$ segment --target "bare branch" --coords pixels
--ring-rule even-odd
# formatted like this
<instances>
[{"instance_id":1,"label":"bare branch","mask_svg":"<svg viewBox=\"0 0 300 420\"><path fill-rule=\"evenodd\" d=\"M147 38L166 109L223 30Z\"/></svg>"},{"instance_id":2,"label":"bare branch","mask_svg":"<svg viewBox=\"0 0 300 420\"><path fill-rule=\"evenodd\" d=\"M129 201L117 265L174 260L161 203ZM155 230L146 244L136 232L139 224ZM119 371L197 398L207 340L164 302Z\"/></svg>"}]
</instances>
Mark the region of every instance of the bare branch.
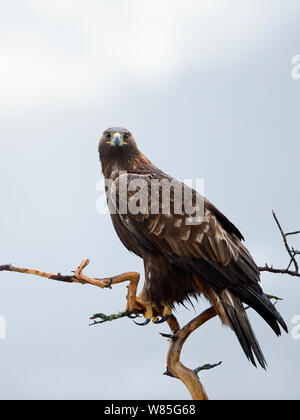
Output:
<instances>
[{"instance_id":1,"label":"bare branch","mask_svg":"<svg viewBox=\"0 0 300 420\"><path fill-rule=\"evenodd\" d=\"M266 296L271 300L275 300L277 302L279 301L283 301L283 299L279 297L273 295L267 294Z\"/></svg>"},{"instance_id":2,"label":"bare branch","mask_svg":"<svg viewBox=\"0 0 300 420\"><path fill-rule=\"evenodd\" d=\"M96 314L91 317L90 316L90 320L95 320L90 326L92 326L115 320L118 319L123 318L128 316L128 311L125 311L121 312L117 313L119 314L115 314L107 315L102 313ZM96 321L96 318L97 319L101 319L101 321Z\"/></svg>"},{"instance_id":3,"label":"bare branch","mask_svg":"<svg viewBox=\"0 0 300 420\"><path fill-rule=\"evenodd\" d=\"M297 232L293 232L285 233L285 236L295 235L300 234L300 231L295 231Z\"/></svg>"},{"instance_id":4,"label":"bare branch","mask_svg":"<svg viewBox=\"0 0 300 420\"><path fill-rule=\"evenodd\" d=\"M273 216L281 233L286 249L288 253L293 261L295 266L295 270L298 274L299 271L299 268L297 262L289 245L287 241L286 236L284 232L274 211L272 211Z\"/></svg>"},{"instance_id":5,"label":"bare branch","mask_svg":"<svg viewBox=\"0 0 300 420\"><path fill-rule=\"evenodd\" d=\"M300 251L296 250L288 244L287 238L288 236L300 234L300 231L285 233L284 232L278 219L274 211L272 211L273 216L276 223L281 234L284 244L285 248L287 252L290 257L290 261L286 269L278 269L271 266L267 264L263 267L259 267L260 272L269 272L277 274L284 274L296 277L300 277L299 269L299 265L296 259L296 255L300 255ZM294 270L290 270L290 268L293 264L295 268Z\"/></svg>"},{"instance_id":6,"label":"bare branch","mask_svg":"<svg viewBox=\"0 0 300 420\"><path fill-rule=\"evenodd\" d=\"M33 269L15 267L9 264L5 265L0 265L0 271L4 271L15 272L25 274L33 275L46 278L52 280L63 282L74 283L79 283L83 285L90 284L102 288L111 288L112 285L127 281L137 282L140 276L140 274L136 272L128 272L118 275L112 277L104 278L92 278L87 276L83 274L83 270L87 267L90 262L87 258L81 262L81 263L76 270L73 275L63 275L60 273L55 274L53 273L49 273Z\"/></svg>"},{"instance_id":7,"label":"bare branch","mask_svg":"<svg viewBox=\"0 0 300 420\"><path fill-rule=\"evenodd\" d=\"M194 372L198 375L199 372L205 370L210 370L221 365L222 363L222 361L218 362L220 363L212 364L206 364L202 366L195 369L194 368Z\"/></svg>"},{"instance_id":8,"label":"bare branch","mask_svg":"<svg viewBox=\"0 0 300 420\"><path fill-rule=\"evenodd\" d=\"M297 273L297 272L285 269L277 269L273 268L273 266L270 267L267 265L263 267L259 267L259 270L262 272L269 272L277 274L285 274L296 277L300 277L300 273Z\"/></svg>"},{"instance_id":9,"label":"bare branch","mask_svg":"<svg viewBox=\"0 0 300 420\"><path fill-rule=\"evenodd\" d=\"M182 328L178 329L179 325L175 317L176 323L170 319L168 322L170 328L173 333L169 343L169 349L167 357L167 369L165 374L172 377L180 379L188 389L194 401L195 400L208 400L207 395L200 381L196 372L183 365L180 360L181 352L184 344L189 336L198 328L211 319L216 316L215 308L211 307L195 318Z\"/></svg>"}]
</instances>

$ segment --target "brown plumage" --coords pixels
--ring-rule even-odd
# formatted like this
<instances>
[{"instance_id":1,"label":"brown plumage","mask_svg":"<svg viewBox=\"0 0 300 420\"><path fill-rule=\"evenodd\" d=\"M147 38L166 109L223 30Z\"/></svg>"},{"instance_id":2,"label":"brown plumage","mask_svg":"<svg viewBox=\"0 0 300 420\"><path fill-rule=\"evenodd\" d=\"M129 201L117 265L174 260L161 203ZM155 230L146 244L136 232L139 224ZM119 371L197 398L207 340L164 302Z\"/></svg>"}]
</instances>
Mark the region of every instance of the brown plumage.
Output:
<instances>
[{"instance_id":1,"label":"brown plumage","mask_svg":"<svg viewBox=\"0 0 300 420\"><path fill-rule=\"evenodd\" d=\"M287 327L277 310L263 292L259 284L260 273L250 253L242 243L243 237L237 228L218 210L206 199L202 197L196 191L191 190L194 205L198 201L203 204L203 214L196 224L188 224L191 216L185 212L183 202L179 213L175 205L179 193L185 188L183 184L164 173L150 162L139 150L132 135L128 130L116 127L105 131L100 141L99 150L103 173L110 182L107 188L107 195L109 202L113 201L112 221L118 236L127 249L143 259L145 268L145 291L148 301L157 307L170 306L200 295L205 296L215 308L222 322L234 331L248 359L256 366L255 356L262 367L266 368L266 362L248 319L243 303L255 309L279 337L281 333L279 323L287 332ZM173 182L170 192L170 208L168 212L163 211L161 189L158 198L151 197L150 191L151 183L165 179ZM123 187L127 188L132 181L138 183L142 180L148 188L148 194L140 188L128 192L125 198L120 192ZM130 200L134 199L138 191L140 196L136 203L143 210L133 214L130 210ZM151 212L154 199L159 208L158 215ZM141 206L144 197L148 206ZM125 206L127 212L119 211Z\"/></svg>"}]
</instances>

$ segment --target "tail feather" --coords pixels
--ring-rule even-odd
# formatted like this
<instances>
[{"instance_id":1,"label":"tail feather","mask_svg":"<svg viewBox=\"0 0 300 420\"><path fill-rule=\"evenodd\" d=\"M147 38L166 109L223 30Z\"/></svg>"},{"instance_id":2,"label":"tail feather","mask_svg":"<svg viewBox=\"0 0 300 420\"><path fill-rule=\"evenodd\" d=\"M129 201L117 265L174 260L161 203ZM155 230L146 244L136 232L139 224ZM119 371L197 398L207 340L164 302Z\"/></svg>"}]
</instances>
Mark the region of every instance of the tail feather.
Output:
<instances>
[{"instance_id":1,"label":"tail feather","mask_svg":"<svg viewBox=\"0 0 300 420\"><path fill-rule=\"evenodd\" d=\"M234 331L243 350L247 358L251 361L253 365L257 367L256 360L266 370L267 364L262 351L252 328L245 309L243 303L247 304L255 310L268 324L273 330L277 336L281 335L280 325L288 333L287 326L279 313L275 307L264 293L258 284L247 288L235 287L234 292L228 289L218 292L209 286L202 291L206 297L215 308L222 322Z\"/></svg>"},{"instance_id":2,"label":"tail feather","mask_svg":"<svg viewBox=\"0 0 300 420\"><path fill-rule=\"evenodd\" d=\"M279 325L288 333L288 327L279 313L268 297L264 294L260 286L258 285L247 289L237 288L237 294L241 297L242 301L254 309L268 324L273 330L277 336L281 336L281 331Z\"/></svg>"},{"instance_id":3,"label":"tail feather","mask_svg":"<svg viewBox=\"0 0 300 420\"><path fill-rule=\"evenodd\" d=\"M228 291L220 293L220 302L223 307L225 313L227 317L229 325L235 333L246 356L252 363L257 368L255 357L263 369L266 369L267 365L265 358L258 342L252 328L245 310L240 299Z\"/></svg>"}]
</instances>

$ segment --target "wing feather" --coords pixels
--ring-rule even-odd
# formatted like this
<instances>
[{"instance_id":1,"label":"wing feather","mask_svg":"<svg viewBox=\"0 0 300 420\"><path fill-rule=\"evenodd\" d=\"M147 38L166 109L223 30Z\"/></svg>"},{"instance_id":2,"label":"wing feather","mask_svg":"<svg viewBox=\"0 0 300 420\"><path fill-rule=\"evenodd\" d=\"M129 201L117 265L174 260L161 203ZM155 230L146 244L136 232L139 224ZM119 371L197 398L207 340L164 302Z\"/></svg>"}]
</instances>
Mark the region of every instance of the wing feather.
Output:
<instances>
[{"instance_id":1,"label":"wing feather","mask_svg":"<svg viewBox=\"0 0 300 420\"><path fill-rule=\"evenodd\" d=\"M159 203L160 214L151 214L151 210L153 203L153 196L151 196L151 181L154 175L126 174L126 178L123 174L114 180L113 190L118 194L118 190L126 182L128 187L130 182L140 180L147 183L148 189L144 192L148 194L147 198L148 202L147 213L139 214L132 214L128 212L127 217L131 222L138 236L145 236L155 249L165 254L172 254L173 259L177 257L189 260L204 259L208 262L220 263L223 266L228 266L232 260L237 260L239 256L239 251L241 244L239 237L237 235L237 229L233 227L229 233L224 226L234 226L223 215L220 222L217 217L220 213L214 214L212 205L206 201L204 203L204 213L203 217L198 217L198 224L189 224L191 219L191 215L185 213L179 214L174 213L175 206L174 201L175 193L171 189L170 198L171 202L170 207L171 211L166 214L161 214L162 204ZM199 200L205 200L197 192L193 190L193 194L195 194ZM136 191L128 191L128 199L129 201ZM122 222L126 224L126 219L121 218Z\"/></svg>"}]
</instances>

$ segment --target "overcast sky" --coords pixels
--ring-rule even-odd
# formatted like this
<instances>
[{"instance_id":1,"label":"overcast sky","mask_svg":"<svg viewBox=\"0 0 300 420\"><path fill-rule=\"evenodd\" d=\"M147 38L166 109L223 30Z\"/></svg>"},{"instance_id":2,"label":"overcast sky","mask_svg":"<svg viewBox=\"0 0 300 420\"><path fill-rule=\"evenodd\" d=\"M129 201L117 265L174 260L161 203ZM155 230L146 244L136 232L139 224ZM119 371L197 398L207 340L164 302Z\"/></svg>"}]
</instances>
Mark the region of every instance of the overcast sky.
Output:
<instances>
[{"instance_id":1,"label":"overcast sky","mask_svg":"<svg viewBox=\"0 0 300 420\"><path fill-rule=\"evenodd\" d=\"M115 234L108 215L98 215L95 205L99 196L96 186L101 174L97 148L101 132L111 125L125 126L134 133L139 147L156 165L177 178L204 179L206 196L236 224L245 236L247 246L260 266L267 262L284 268L289 262L270 211L275 210L286 231L300 229L299 166L300 150L299 131L300 81L292 77L292 58L300 53L300 3L296 0L150 0L89 0L11 0L0 4L0 177L1 199L0 236L0 265L6 263L68 274L86 257L92 259L88 274L100 277L131 270L143 272L142 262L124 248ZM68 285L13 273L0 273L0 322L5 316L7 340L0 340L0 399L186 399L189 395L182 383L164 375L167 343L158 333L167 331L167 325L139 328L129 318L95 327L88 327L90 315L96 312L113 313L125 309L125 284L105 291L90 286ZM214 319L192 335L185 347L182 360L190 367L223 361L222 366L200 375L211 399L300 398L300 341L286 335L278 339L258 315L249 313L269 366L268 372L255 368L246 360L234 334ZM263 273L262 284L265 291L285 298L278 308L292 331L292 318L300 313L300 281ZM194 311L179 308L177 315L183 324L208 306L201 301ZM291 243L300 249L300 238L292 238Z\"/></svg>"}]
</instances>

